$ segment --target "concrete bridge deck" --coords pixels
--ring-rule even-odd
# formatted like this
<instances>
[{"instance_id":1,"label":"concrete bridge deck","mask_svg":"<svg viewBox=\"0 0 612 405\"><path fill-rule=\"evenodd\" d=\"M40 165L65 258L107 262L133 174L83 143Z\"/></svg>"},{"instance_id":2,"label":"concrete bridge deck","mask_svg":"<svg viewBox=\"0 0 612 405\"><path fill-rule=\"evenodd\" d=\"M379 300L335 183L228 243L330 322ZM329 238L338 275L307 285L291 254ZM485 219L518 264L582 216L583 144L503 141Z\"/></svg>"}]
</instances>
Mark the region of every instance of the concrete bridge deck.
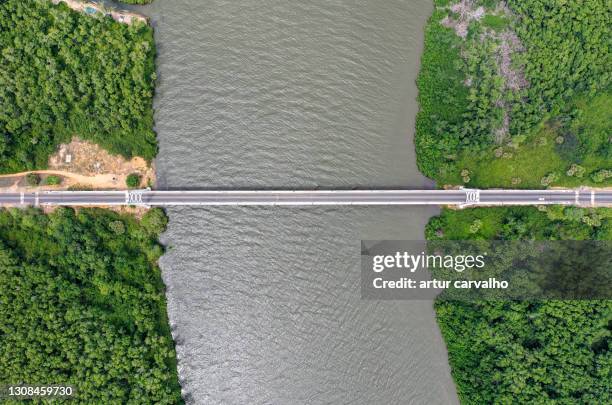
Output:
<instances>
[{"instance_id":1,"label":"concrete bridge deck","mask_svg":"<svg viewBox=\"0 0 612 405\"><path fill-rule=\"evenodd\" d=\"M125 205L170 206L191 205L195 206L248 205L275 206L346 205L442 205L475 206L534 205L571 205L587 207L612 206L612 190L569 189L555 190L488 190L461 189L457 190L298 190L294 191L274 190L225 191L221 190L181 191L143 190L117 191L47 191L23 193L0 193L0 205L23 206L113 206Z\"/></svg>"}]
</instances>

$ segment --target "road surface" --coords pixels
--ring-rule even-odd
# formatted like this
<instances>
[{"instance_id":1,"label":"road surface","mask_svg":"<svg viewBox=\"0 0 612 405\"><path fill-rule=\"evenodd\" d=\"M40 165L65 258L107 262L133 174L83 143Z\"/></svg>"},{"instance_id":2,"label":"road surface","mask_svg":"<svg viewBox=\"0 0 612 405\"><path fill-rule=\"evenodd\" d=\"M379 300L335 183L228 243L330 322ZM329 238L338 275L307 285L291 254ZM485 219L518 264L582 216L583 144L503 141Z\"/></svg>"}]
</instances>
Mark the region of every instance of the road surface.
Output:
<instances>
[{"instance_id":1,"label":"road surface","mask_svg":"<svg viewBox=\"0 0 612 405\"><path fill-rule=\"evenodd\" d=\"M238 205L274 205L297 206L322 205L443 205L476 206L531 205L571 205L589 207L612 206L612 190L567 189L559 190L485 190L462 189L458 190L315 190L285 191L269 190L231 191L162 191L152 190L112 191L43 191L36 193L0 193L0 205L23 206L111 206L125 205L168 206L188 205L201 206Z\"/></svg>"}]
</instances>

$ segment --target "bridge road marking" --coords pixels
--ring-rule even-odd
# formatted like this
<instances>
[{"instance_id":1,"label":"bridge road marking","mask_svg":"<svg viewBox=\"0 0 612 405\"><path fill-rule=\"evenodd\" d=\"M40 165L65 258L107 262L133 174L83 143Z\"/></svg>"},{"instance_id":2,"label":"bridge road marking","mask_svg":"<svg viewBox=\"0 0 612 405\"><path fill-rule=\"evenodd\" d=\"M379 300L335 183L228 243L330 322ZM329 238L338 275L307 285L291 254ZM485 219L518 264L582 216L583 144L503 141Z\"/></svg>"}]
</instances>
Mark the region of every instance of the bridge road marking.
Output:
<instances>
[{"instance_id":1,"label":"bridge road marking","mask_svg":"<svg viewBox=\"0 0 612 405\"><path fill-rule=\"evenodd\" d=\"M126 190L125 193L125 203L126 205L129 204L130 199L130 195L129 191Z\"/></svg>"},{"instance_id":2,"label":"bridge road marking","mask_svg":"<svg viewBox=\"0 0 612 405\"><path fill-rule=\"evenodd\" d=\"M591 190L591 206L595 207L595 191L593 190Z\"/></svg>"},{"instance_id":3,"label":"bridge road marking","mask_svg":"<svg viewBox=\"0 0 612 405\"><path fill-rule=\"evenodd\" d=\"M466 202L467 204L478 203L480 202L480 191L478 190L466 190Z\"/></svg>"},{"instance_id":4,"label":"bridge road marking","mask_svg":"<svg viewBox=\"0 0 612 405\"><path fill-rule=\"evenodd\" d=\"M24 192L21 192L20 195L20 204L23 205L24 205L25 200L24 197Z\"/></svg>"},{"instance_id":5,"label":"bridge road marking","mask_svg":"<svg viewBox=\"0 0 612 405\"><path fill-rule=\"evenodd\" d=\"M130 204L143 204L142 197L142 192L140 191L132 191L134 192L129 192L128 197L128 201L126 201Z\"/></svg>"},{"instance_id":6,"label":"bridge road marking","mask_svg":"<svg viewBox=\"0 0 612 405\"><path fill-rule=\"evenodd\" d=\"M576 190L574 190L574 199L575 197L576 206L580 207L580 191Z\"/></svg>"}]
</instances>

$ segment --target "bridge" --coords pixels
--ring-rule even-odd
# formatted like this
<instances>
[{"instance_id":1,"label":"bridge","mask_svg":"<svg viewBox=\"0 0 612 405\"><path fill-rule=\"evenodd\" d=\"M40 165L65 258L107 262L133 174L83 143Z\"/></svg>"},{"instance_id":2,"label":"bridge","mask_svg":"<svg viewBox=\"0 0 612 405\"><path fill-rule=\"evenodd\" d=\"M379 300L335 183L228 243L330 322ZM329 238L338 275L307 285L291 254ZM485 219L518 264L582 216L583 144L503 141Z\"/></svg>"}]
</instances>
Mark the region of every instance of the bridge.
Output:
<instances>
[{"instance_id":1,"label":"bridge","mask_svg":"<svg viewBox=\"0 0 612 405\"><path fill-rule=\"evenodd\" d=\"M101 191L51 191L8 193L0 193L0 205L21 206L119 206L124 205L147 206L298 206L331 205L452 205L461 207L478 206L541 205L571 205L585 207L597 207L612 206L612 190L596 190L581 188L576 189L524 190L467 189L445 190L297 190L293 191L281 190L227 190L173 191L151 190Z\"/></svg>"}]
</instances>

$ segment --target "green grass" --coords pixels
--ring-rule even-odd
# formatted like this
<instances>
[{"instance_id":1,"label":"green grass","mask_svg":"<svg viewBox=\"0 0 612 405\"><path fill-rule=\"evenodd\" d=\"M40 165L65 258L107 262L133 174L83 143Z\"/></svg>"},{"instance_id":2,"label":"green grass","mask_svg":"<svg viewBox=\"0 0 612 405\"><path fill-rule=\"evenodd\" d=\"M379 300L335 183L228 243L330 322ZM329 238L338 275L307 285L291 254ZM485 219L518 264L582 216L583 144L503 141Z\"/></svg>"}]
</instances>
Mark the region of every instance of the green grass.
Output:
<instances>
[{"instance_id":1,"label":"green grass","mask_svg":"<svg viewBox=\"0 0 612 405\"><path fill-rule=\"evenodd\" d=\"M595 183L590 179L590 174L602 168L612 168L612 159L588 149L599 150L604 147L609 133L612 129L609 118L612 114L612 97L607 93L591 99L579 98L574 102L574 106L579 112L569 125L569 131L577 134L581 147L571 147L578 150L584 149L586 152L572 160L560 154L559 150L562 145L557 144L556 138L562 136L568 140L567 131L550 120L525 137L525 141L517 146L494 146L482 153L475 154L468 151L462 153L457 160L456 169L441 180L446 184L462 184L460 173L464 168L470 171L470 179L469 186L487 188L499 187L514 188L542 188L541 179L549 173L557 173L559 177L551 186L562 186L573 187L581 185L600 186L612 186L612 179L602 183ZM587 173L581 178L566 175L567 170L574 163L584 167ZM505 157L496 157L495 152L498 147L502 149ZM513 184L513 178L521 178L520 184Z\"/></svg>"},{"instance_id":2,"label":"green grass","mask_svg":"<svg viewBox=\"0 0 612 405\"><path fill-rule=\"evenodd\" d=\"M509 25L509 20L503 16L499 16L490 14L486 14L482 19L481 22L483 25L496 31L501 31Z\"/></svg>"}]
</instances>

